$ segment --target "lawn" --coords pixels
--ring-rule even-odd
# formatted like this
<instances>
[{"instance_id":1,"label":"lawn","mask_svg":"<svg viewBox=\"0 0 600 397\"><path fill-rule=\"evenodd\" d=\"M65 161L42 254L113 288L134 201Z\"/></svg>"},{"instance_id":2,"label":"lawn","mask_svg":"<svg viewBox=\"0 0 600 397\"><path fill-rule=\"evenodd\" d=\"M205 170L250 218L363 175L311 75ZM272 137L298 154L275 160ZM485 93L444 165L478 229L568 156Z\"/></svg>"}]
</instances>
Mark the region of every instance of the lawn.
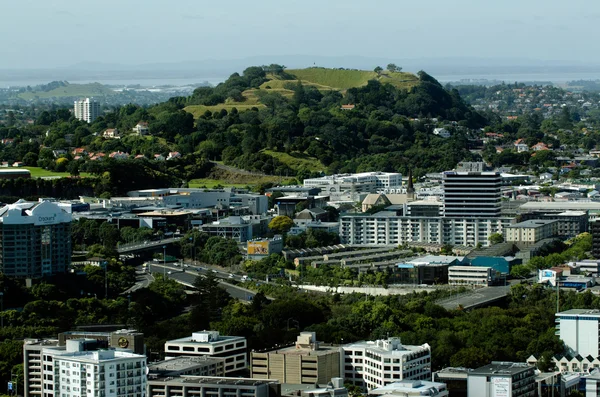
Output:
<instances>
[{"instance_id":1,"label":"lawn","mask_svg":"<svg viewBox=\"0 0 600 397\"><path fill-rule=\"evenodd\" d=\"M51 171L38 167L32 167L26 166L28 167L22 167L22 169L26 169L30 171L32 178L53 177L70 177L71 175L67 172L59 172ZM88 177L92 174L85 173L81 173L80 176L83 177Z\"/></svg>"},{"instance_id":2,"label":"lawn","mask_svg":"<svg viewBox=\"0 0 600 397\"><path fill-rule=\"evenodd\" d=\"M330 87L341 90L345 90L350 88L364 86L370 80L376 79L384 83L389 83L395 86L403 88L409 88L419 83L417 78L414 74L408 73L383 71L380 75L373 71L355 70L344 70L314 67L303 69L290 69L285 71L305 83L310 83L326 87Z\"/></svg>"},{"instance_id":3,"label":"lawn","mask_svg":"<svg viewBox=\"0 0 600 397\"><path fill-rule=\"evenodd\" d=\"M293 152L290 154L282 152L277 152L269 150L263 150L264 153L269 155L277 159L291 168L295 170L302 168L304 168L312 172L322 172L326 170L326 168L321 162L321 161L304 153L297 152Z\"/></svg>"},{"instance_id":4,"label":"lawn","mask_svg":"<svg viewBox=\"0 0 600 397\"><path fill-rule=\"evenodd\" d=\"M238 183L231 183L225 180L221 180L204 178L194 179L189 182L189 188L196 188L205 187L211 189L217 186L228 187L236 187L243 188L249 185L248 184Z\"/></svg>"}]
</instances>

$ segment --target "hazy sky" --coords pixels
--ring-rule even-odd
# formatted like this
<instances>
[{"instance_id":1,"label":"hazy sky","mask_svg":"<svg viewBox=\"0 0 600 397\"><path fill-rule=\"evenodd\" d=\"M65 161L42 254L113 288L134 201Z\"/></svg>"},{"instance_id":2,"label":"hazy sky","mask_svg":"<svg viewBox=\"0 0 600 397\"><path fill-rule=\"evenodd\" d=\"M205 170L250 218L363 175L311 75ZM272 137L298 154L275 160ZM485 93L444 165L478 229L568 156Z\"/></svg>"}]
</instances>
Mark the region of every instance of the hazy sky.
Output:
<instances>
[{"instance_id":1,"label":"hazy sky","mask_svg":"<svg viewBox=\"0 0 600 397\"><path fill-rule=\"evenodd\" d=\"M391 59L435 58L440 57L521 58L548 60L568 60L574 63L600 63L596 41L600 34L600 2L596 0L298 0L91 0L4 0L0 14L0 68L41 68L70 65L81 62L100 62L112 64L133 64L242 58L259 55L292 55L385 57Z\"/></svg>"}]
</instances>

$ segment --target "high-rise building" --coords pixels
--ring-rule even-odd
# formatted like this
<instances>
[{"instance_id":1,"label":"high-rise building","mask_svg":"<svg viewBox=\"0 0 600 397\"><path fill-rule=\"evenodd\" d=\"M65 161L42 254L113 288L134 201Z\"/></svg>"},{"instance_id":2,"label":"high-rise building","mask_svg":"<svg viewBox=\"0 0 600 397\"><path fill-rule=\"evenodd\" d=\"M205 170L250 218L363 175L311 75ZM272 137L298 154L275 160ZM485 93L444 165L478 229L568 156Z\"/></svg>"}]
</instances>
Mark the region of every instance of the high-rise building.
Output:
<instances>
[{"instance_id":1,"label":"high-rise building","mask_svg":"<svg viewBox=\"0 0 600 397\"><path fill-rule=\"evenodd\" d=\"M399 338L388 338L390 339L355 343L342 346L343 353L344 377L346 381L369 391L396 382L404 380L431 380L431 350L428 344L417 346L402 345Z\"/></svg>"},{"instance_id":2,"label":"high-rise building","mask_svg":"<svg viewBox=\"0 0 600 397\"><path fill-rule=\"evenodd\" d=\"M535 376L535 367L529 365L525 363L499 362L492 362L492 363L469 372L467 379L468 397L496 397L500 396L515 397L532 397L537 395L536 391Z\"/></svg>"},{"instance_id":3,"label":"high-rise building","mask_svg":"<svg viewBox=\"0 0 600 397\"><path fill-rule=\"evenodd\" d=\"M205 356L221 358L225 358L225 374L228 375L237 371L244 370L247 366L247 345L245 337L229 336L221 336L218 331L203 331L193 333L191 336L165 342L165 352L167 357L190 356Z\"/></svg>"},{"instance_id":4,"label":"high-rise building","mask_svg":"<svg viewBox=\"0 0 600 397\"><path fill-rule=\"evenodd\" d=\"M557 332L567 348L570 349L572 354L575 355L596 357L600 356L600 310L594 309L572 309L562 312L556 313Z\"/></svg>"},{"instance_id":5,"label":"high-rise building","mask_svg":"<svg viewBox=\"0 0 600 397\"><path fill-rule=\"evenodd\" d=\"M103 349L98 350L98 341L94 340L79 339L66 341L66 346L57 346L57 342L24 341L24 372L25 396L56 397L78 397L83 396L114 397L124 396L131 397L144 397L146 393L146 357L127 350Z\"/></svg>"},{"instance_id":6,"label":"high-rise building","mask_svg":"<svg viewBox=\"0 0 600 397\"><path fill-rule=\"evenodd\" d=\"M444 217L463 218L494 218L500 216L501 208L501 191L502 179L499 172L488 172L484 171L484 163L472 163L466 162L459 164L456 171L446 171L443 175L443 209Z\"/></svg>"},{"instance_id":7,"label":"high-rise building","mask_svg":"<svg viewBox=\"0 0 600 397\"><path fill-rule=\"evenodd\" d=\"M72 214L68 213L56 203L48 201L36 202L28 202L20 200L15 203L0 208L0 272L9 277L32 278L38 278L66 272L71 262L71 228Z\"/></svg>"},{"instance_id":8,"label":"high-rise building","mask_svg":"<svg viewBox=\"0 0 600 397\"><path fill-rule=\"evenodd\" d=\"M95 119L99 117L100 113L100 106L98 102L90 98L84 98L86 99L78 100L74 101L74 115L77 119L91 123L95 121Z\"/></svg>"},{"instance_id":9,"label":"high-rise building","mask_svg":"<svg viewBox=\"0 0 600 397\"><path fill-rule=\"evenodd\" d=\"M595 258L600 259L600 221L596 220L596 221L590 223L590 227L592 236L592 254Z\"/></svg>"}]
</instances>

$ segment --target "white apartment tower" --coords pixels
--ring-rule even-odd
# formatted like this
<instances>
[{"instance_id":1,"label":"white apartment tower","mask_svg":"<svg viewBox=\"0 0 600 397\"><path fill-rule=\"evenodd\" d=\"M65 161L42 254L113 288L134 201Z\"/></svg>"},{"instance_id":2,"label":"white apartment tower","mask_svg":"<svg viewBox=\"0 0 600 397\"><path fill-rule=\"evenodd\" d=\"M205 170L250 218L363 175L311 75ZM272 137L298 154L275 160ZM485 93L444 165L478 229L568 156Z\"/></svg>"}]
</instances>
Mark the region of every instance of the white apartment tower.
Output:
<instances>
[{"instance_id":1,"label":"white apartment tower","mask_svg":"<svg viewBox=\"0 0 600 397\"><path fill-rule=\"evenodd\" d=\"M24 344L25 396L54 397L83 397L87 396L100 397L146 397L146 357L126 350L105 349L86 351L86 343L96 341L80 339L67 341L65 346L50 346L42 344Z\"/></svg>"},{"instance_id":2,"label":"white apartment tower","mask_svg":"<svg viewBox=\"0 0 600 397\"><path fill-rule=\"evenodd\" d=\"M404 380L431 380L431 350L428 344L417 346L402 345L399 338L388 338L390 339L355 343L342 346L343 354L341 358L343 367L343 377L349 382L364 389L371 390L396 382Z\"/></svg>"},{"instance_id":3,"label":"white apartment tower","mask_svg":"<svg viewBox=\"0 0 600 397\"><path fill-rule=\"evenodd\" d=\"M502 181L500 173L496 172L488 172L484 171L484 163L472 163L467 162L459 164L457 171L446 171L443 175L443 209L444 217L461 218L495 218L500 216L501 208L501 187Z\"/></svg>"},{"instance_id":4,"label":"white apartment tower","mask_svg":"<svg viewBox=\"0 0 600 397\"><path fill-rule=\"evenodd\" d=\"M74 116L78 119L90 123L94 122L96 118L100 116L100 106L98 102L93 99L89 98L84 99L75 101L74 104Z\"/></svg>"},{"instance_id":5,"label":"white apartment tower","mask_svg":"<svg viewBox=\"0 0 600 397\"><path fill-rule=\"evenodd\" d=\"M594 358L600 356L600 310L584 309L572 309L556 314L557 334L574 356L578 354L583 357L590 356Z\"/></svg>"}]
</instances>

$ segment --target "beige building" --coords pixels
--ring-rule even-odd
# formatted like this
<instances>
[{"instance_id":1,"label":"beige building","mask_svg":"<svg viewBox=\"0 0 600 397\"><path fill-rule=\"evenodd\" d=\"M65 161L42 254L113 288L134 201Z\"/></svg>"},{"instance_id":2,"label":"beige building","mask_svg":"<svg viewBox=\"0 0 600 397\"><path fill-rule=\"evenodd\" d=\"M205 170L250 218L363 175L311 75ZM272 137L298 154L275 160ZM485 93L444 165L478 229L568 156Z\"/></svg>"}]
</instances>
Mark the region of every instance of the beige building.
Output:
<instances>
[{"instance_id":1,"label":"beige building","mask_svg":"<svg viewBox=\"0 0 600 397\"><path fill-rule=\"evenodd\" d=\"M264 352L251 352L251 377L258 379L278 379L281 383L302 384L326 384L333 378L340 376L340 348L331 346L323 346L318 343L314 332L302 332L298 337L296 344L290 347Z\"/></svg>"},{"instance_id":2,"label":"beige building","mask_svg":"<svg viewBox=\"0 0 600 397\"><path fill-rule=\"evenodd\" d=\"M533 244L542 240L556 236L558 232L558 221L554 220L543 220L538 219L534 220L530 220L518 223L505 228L506 232L506 242Z\"/></svg>"}]
</instances>

